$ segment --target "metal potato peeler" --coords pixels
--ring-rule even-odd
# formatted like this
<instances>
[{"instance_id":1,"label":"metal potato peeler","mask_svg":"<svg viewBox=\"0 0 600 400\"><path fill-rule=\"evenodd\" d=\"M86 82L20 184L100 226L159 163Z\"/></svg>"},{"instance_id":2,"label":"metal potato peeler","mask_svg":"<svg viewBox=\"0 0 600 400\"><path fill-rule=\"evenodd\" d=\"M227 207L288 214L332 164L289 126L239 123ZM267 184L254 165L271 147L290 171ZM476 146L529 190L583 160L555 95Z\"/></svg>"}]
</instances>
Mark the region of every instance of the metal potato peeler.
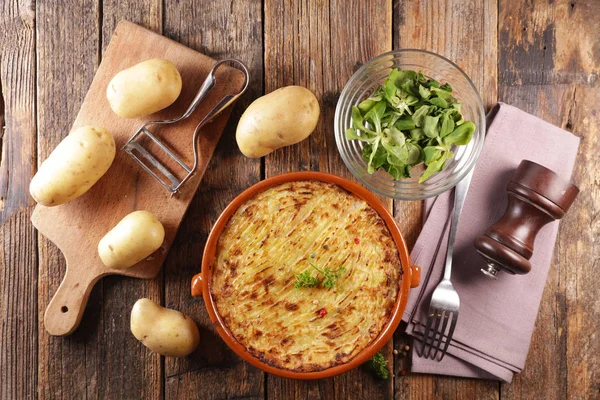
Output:
<instances>
[{"instance_id":1,"label":"metal potato peeler","mask_svg":"<svg viewBox=\"0 0 600 400\"><path fill-rule=\"evenodd\" d=\"M202 127L235 101L244 93L248 86L249 80L249 73L247 67L240 61L236 59L225 59L217 62L213 67L186 111L178 119L151 121L142 125L124 145L123 150L127 153L146 171L173 195L177 194L184 183L189 180L196 170L198 165L198 136ZM166 145L159 140L148 128L152 125L159 125L174 124L187 118L193 113L201 102L217 83L215 73L220 66L227 63L238 64L245 76L244 85L238 93L228 94L222 98L219 102L199 123L194 130L193 139L193 148L194 162L192 168L182 160ZM171 171L136 140L143 135L149 138L174 161L188 174L180 181Z\"/></svg>"}]
</instances>

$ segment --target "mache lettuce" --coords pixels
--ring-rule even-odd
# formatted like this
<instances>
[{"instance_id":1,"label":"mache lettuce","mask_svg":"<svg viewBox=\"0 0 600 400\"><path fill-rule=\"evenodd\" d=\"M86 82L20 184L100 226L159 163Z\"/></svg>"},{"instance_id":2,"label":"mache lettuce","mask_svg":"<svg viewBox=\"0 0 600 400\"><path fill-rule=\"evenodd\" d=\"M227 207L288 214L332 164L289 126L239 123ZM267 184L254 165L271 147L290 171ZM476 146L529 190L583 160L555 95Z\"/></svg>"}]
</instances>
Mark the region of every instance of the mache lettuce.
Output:
<instances>
[{"instance_id":1,"label":"mache lettuce","mask_svg":"<svg viewBox=\"0 0 600 400\"><path fill-rule=\"evenodd\" d=\"M461 112L461 104L452 96L453 88L448 84L441 84L435 80L426 78L421 72L393 69L382 86L378 87L372 95L352 109L352 127L346 130L345 135L348 140L358 140L364 143L362 149L362 157L367 164L368 173L372 174L377 170L385 170L396 180L411 177L411 168L423 162L426 167L418 182L422 183L443 169L447 161L453 157L452 147L465 145L469 143L476 129L475 124L471 121L465 121Z\"/></svg>"}]
</instances>

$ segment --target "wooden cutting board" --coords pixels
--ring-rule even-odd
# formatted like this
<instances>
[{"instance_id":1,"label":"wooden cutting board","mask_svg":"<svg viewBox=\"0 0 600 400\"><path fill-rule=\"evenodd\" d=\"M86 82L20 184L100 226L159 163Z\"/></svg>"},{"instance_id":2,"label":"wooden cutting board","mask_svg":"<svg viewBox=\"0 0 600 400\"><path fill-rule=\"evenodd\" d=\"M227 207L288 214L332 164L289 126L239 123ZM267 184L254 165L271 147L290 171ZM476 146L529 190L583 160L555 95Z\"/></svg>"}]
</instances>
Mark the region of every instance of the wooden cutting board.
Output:
<instances>
[{"instance_id":1,"label":"wooden cutting board","mask_svg":"<svg viewBox=\"0 0 600 400\"><path fill-rule=\"evenodd\" d=\"M186 211L197 189L231 111L227 109L223 114L202 129L199 140L199 164L197 172L182 188L181 193L174 197L120 149L144 121L172 118L183 114L214 64L214 60L171 40L124 20L118 25L73 126L94 125L106 128L114 137L118 151L110 169L87 193L69 203L54 207L36 206L32 216L32 223L42 234L55 243L65 256L67 267L65 277L47 308L44 319L45 328L52 335L64 336L72 333L79 324L93 285L104 275L117 274L146 279L155 277L164 261ZM180 72L183 83L182 93L175 103L163 111L141 119L123 119L113 113L106 98L106 88L112 77L118 72L150 58L164 58L174 63ZM164 246L147 259L126 270L111 270L102 264L97 252L97 246L100 239L125 216L136 210L147 210L156 215L166 229ZM244 75L234 68L224 67L217 70L216 85L191 117L179 123L153 131L177 153L188 165L192 165L192 134L199 121L226 94L239 92L244 82ZM161 157L168 166L173 166Z\"/></svg>"}]
</instances>

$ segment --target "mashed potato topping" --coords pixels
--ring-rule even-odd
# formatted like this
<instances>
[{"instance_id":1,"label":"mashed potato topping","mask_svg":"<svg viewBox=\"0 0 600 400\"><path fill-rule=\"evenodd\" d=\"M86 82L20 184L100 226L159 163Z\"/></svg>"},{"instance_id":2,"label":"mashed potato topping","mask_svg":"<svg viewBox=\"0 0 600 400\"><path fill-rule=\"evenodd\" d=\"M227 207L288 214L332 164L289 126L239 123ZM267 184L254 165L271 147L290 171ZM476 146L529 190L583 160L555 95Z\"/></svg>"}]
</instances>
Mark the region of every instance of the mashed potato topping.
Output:
<instances>
[{"instance_id":1,"label":"mashed potato topping","mask_svg":"<svg viewBox=\"0 0 600 400\"><path fill-rule=\"evenodd\" d=\"M398 294L402 268L397 248L387 227L378 213L363 200L336 185L317 181L302 181L282 184L260 193L240 206L226 226L218 242L210 291L222 319L236 340L262 361L279 368L302 372L318 371L348 362L376 338L389 319ZM343 266L343 271L331 290L320 285L313 288L295 288L296 275L310 269L315 277L320 276L309 264L336 271Z\"/></svg>"}]
</instances>

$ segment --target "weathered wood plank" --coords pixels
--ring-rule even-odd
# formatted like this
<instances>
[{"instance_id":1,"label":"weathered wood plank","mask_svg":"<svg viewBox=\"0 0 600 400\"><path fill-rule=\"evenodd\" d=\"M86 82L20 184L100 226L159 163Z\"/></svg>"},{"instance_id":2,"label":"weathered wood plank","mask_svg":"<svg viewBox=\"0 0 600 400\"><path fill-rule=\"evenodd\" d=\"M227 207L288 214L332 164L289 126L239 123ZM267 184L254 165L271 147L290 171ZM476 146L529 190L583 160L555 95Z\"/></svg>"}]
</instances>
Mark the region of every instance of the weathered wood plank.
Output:
<instances>
[{"instance_id":1,"label":"weathered wood plank","mask_svg":"<svg viewBox=\"0 0 600 400\"><path fill-rule=\"evenodd\" d=\"M197 0L183 3L167 1L165 5L165 20L164 31L167 36L217 59L229 57L239 58L249 67L251 74L251 84L246 94L235 106L229 123L214 154L196 196L192 202L165 264L165 303L167 307L177 309L192 317L199 325L201 333L201 343L198 350L189 357L182 359L165 359L165 397L174 399L211 397L218 398L264 398L264 373L242 361L219 337L209 319L203 300L190 297L190 282L193 275L198 273L205 241L210 229L220 213L237 194L260 179L260 160L248 159L239 152L235 139L236 124L242 112L252 100L262 94L263 78L262 14L260 1L245 2L213 1ZM203 10L201 19L189 19L198 10Z\"/></svg>"},{"instance_id":2,"label":"weathered wood plank","mask_svg":"<svg viewBox=\"0 0 600 400\"><path fill-rule=\"evenodd\" d=\"M394 49L417 48L436 52L456 62L469 76L481 94L484 105L488 108L497 101L497 2L482 0L474 2L466 2L458 0L446 0L441 2L421 1L400 1L395 3L394 16ZM402 398L498 398L498 383L436 376L402 375L402 371L409 369L409 360L399 352L395 365L397 377L395 387L396 396ZM396 201L394 205L395 216L411 249L420 231L422 214L421 202ZM398 331L395 336L395 347L400 350L411 341Z\"/></svg>"},{"instance_id":3,"label":"weathered wood plank","mask_svg":"<svg viewBox=\"0 0 600 400\"><path fill-rule=\"evenodd\" d=\"M35 94L35 13L30 2L6 2L0 16L0 26L2 30L0 34L1 78L0 85L2 112L2 129L2 155L0 167L0 210L3 222L21 207L31 205L30 197L28 193L29 181L36 169L35 142L35 106L33 101Z\"/></svg>"},{"instance_id":4,"label":"weathered wood plank","mask_svg":"<svg viewBox=\"0 0 600 400\"><path fill-rule=\"evenodd\" d=\"M486 0L467 2L456 0L446 0L438 2L424 0L420 1L402 0L395 4L394 17L394 49L411 48L428 50L443 55L456 63L471 79L479 91L486 109L493 105L497 100L497 2Z\"/></svg>"},{"instance_id":5,"label":"weathered wood plank","mask_svg":"<svg viewBox=\"0 0 600 400\"><path fill-rule=\"evenodd\" d=\"M499 31L499 45L503 54L499 59L499 83L506 86L522 85L574 84L594 85L598 83L600 58L598 47L599 12L600 4L594 1L573 1L563 0L550 2L538 0L516 4L507 0L500 0Z\"/></svg>"},{"instance_id":6,"label":"weathered wood plank","mask_svg":"<svg viewBox=\"0 0 600 400\"><path fill-rule=\"evenodd\" d=\"M347 177L352 177L342 162L337 150L334 137L333 122L336 103L342 89L356 67L377 55L391 49L391 34L390 30L392 5L390 1L360 1L313 1L291 2L265 1L265 93L286 85L302 85L312 90L320 101L321 111L320 121L310 138L296 145L278 150L265 158L265 173L267 177L286 172L304 170L319 170ZM267 375L267 393L269 398L344 398L388 398L392 396L392 381L378 382L362 367L334 378L320 381L295 381ZM391 360L391 343L384 348L384 354Z\"/></svg>"},{"instance_id":7,"label":"weathered wood plank","mask_svg":"<svg viewBox=\"0 0 600 400\"><path fill-rule=\"evenodd\" d=\"M0 398L35 398L37 391L37 329L38 321L36 296L38 263L36 247L37 243L35 232L29 221L34 203L28 193L29 182L36 169L35 67L35 14L32 2L5 1L0 7L0 112L0 148L2 152L0 158L0 353Z\"/></svg>"},{"instance_id":8,"label":"weathered wood plank","mask_svg":"<svg viewBox=\"0 0 600 400\"><path fill-rule=\"evenodd\" d=\"M577 201L562 222L533 337L531 347L524 371L512 384L502 387L502 397L507 399L527 397L550 398L594 398L598 396L600 384L600 342L595 337L600 320L599 302L594 294L599 287L593 271L599 258L599 250L594 240L598 233L597 215L600 180L597 173L591 166L598 163L598 116L600 112L597 84L600 58L600 40L596 33L600 27L600 3L559 1L554 3L538 2L518 5L503 0L500 9L499 24L500 68L500 99L521 108L581 137L580 149L573 176L582 191Z\"/></svg>"},{"instance_id":9,"label":"weathered wood plank","mask_svg":"<svg viewBox=\"0 0 600 400\"><path fill-rule=\"evenodd\" d=\"M99 0L102 7L101 30L101 50L104 51L108 45L112 35L118 23L123 19L135 23L158 33L162 33L163 29L163 2L160 0L144 0L140 1L132 0L125 1L113 0ZM136 38L130 38L134 41Z\"/></svg>"},{"instance_id":10,"label":"weathered wood plank","mask_svg":"<svg viewBox=\"0 0 600 400\"><path fill-rule=\"evenodd\" d=\"M566 331L566 342L567 398L578 399L600 397L600 338L597 330L600 325L600 298L597 294L600 290L600 282L597 277L597 272L600 265L600 246L597 241L600 236L600 172L596 166L600 165L600 91L595 87L578 87L563 97L565 103L572 99L570 113L563 113L563 127L571 126L574 133L581 137L580 154L574 170L574 180L583 192L568 216L562 223L562 230L559 234L555 265L560 265L561 279L560 291L565 293L567 314L566 327L561 326L561 320L557 320L556 330L560 333ZM589 17L593 21L599 21L599 13ZM596 55L600 56L599 46L596 46Z\"/></svg>"},{"instance_id":11,"label":"weathered wood plank","mask_svg":"<svg viewBox=\"0 0 600 400\"><path fill-rule=\"evenodd\" d=\"M159 398L162 392L162 375L160 358L139 345L129 332L129 313L132 305L139 297L149 297L160 301L161 285L160 280L151 281L117 278L107 278L99 283L93 292L80 327L73 335L65 338L48 337L41 323L39 327L40 355L40 397L90 398L128 398L132 397ZM101 59L101 38L108 42L114 28L112 21L127 18L133 20L126 3L117 8L107 1L105 5L111 16L102 29L100 2L89 1L84 3L68 4L61 2L54 4L38 3L39 38L38 59L40 70L38 75L39 143L39 159L43 160L68 132ZM64 261L60 252L47 240L40 236L40 260L39 308L41 316L64 275ZM135 4L134 10L152 9L156 4ZM155 23L147 26L160 27L161 15L155 15Z\"/></svg>"},{"instance_id":12,"label":"weathered wood plank","mask_svg":"<svg viewBox=\"0 0 600 400\"><path fill-rule=\"evenodd\" d=\"M97 3L93 0L88 3L75 6L59 2L54 4L40 3L36 4L38 42L37 47L38 68L37 91L38 117L38 162L42 162L69 131L98 64L98 26ZM98 291L94 291L90 304L80 328L73 336L64 339L48 336L43 324L43 315L48 304L64 276L65 264L61 252L43 236L38 234L40 262L38 291L39 379L38 393L40 398L68 397L73 398L84 398L96 391L100 359L99 349L102 344L101 321L97 320L100 312Z\"/></svg>"}]
</instances>

